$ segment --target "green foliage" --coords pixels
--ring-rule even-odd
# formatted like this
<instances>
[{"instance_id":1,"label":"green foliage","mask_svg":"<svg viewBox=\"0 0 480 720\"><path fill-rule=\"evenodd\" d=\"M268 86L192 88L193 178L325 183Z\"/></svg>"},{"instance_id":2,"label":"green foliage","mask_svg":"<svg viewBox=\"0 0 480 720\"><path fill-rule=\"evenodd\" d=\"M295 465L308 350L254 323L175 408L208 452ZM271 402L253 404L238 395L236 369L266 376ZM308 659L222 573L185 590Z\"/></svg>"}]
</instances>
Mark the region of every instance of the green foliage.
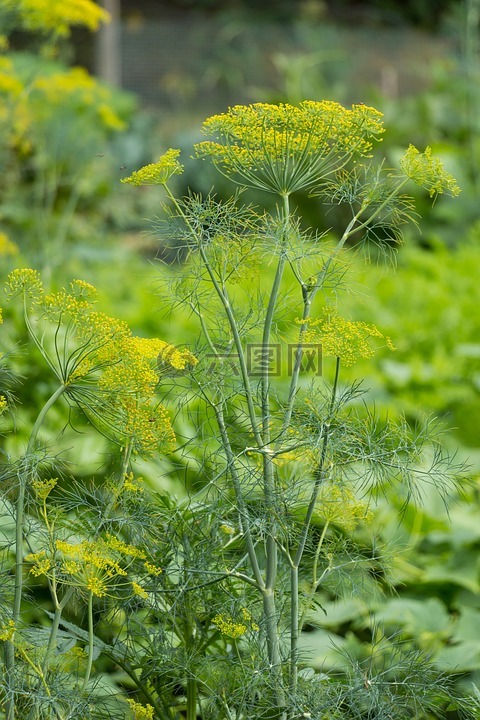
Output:
<instances>
[{"instance_id":1,"label":"green foliage","mask_svg":"<svg viewBox=\"0 0 480 720\"><path fill-rule=\"evenodd\" d=\"M396 234L413 210L404 188L412 181L435 192L457 193L456 183L430 151L408 150L397 171L373 167L369 155L381 129L379 112L360 104L348 110L335 103L307 103L298 108L288 105L238 107L205 123L205 130L220 135L198 147L202 157L213 159L228 178L275 194L280 205L272 211L243 203L242 187L227 200L192 193L177 199L168 182L183 169L174 149L125 180L128 184L160 184L168 200L161 228L173 251L184 259L178 273L168 274L175 311L191 314L194 354L161 341L135 337L125 324L94 309L91 285L82 281L46 293L35 270L12 270L5 284L13 302L20 302L23 314L5 313L11 333L23 322L23 336L46 365L51 388L30 432L26 448L7 444L4 507L8 522L2 558L1 638L5 646L3 693L6 720L22 717L229 718L370 718L445 717L457 701L451 680L428 661L404 610L405 627L390 629L388 606L383 606L383 630L370 619L382 592L396 586L395 555L375 534L376 516L394 490L405 513L433 487L441 497L452 492L465 473L461 464L448 457L427 422L413 429L402 418L384 419L364 405L360 386L345 381L343 368L372 359L379 344L392 345L371 322L344 318L339 307L350 238L365 244L380 220ZM61 401L90 421L83 432L104 434L121 448L111 469L89 482L64 465L48 420ZM292 191L309 187L318 201L346 204L351 217L340 235L327 237L306 229L289 204ZM184 483L183 498L150 491L134 461L168 450L172 429L157 391L172 405L180 448L170 460L169 472ZM325 639L335 640L335 613L322 615L333 600L353 595L360 604L358 611L369 642L338 636L337 650L325 648ZM304 366L306 351L321 344L332 363L313 377ZM290 346L289 366L274 368L275 348ZM338 651L343 659L334 669L329 660ZM14 402L4 391L3 412Z\"/></svg>"}]
</instances>

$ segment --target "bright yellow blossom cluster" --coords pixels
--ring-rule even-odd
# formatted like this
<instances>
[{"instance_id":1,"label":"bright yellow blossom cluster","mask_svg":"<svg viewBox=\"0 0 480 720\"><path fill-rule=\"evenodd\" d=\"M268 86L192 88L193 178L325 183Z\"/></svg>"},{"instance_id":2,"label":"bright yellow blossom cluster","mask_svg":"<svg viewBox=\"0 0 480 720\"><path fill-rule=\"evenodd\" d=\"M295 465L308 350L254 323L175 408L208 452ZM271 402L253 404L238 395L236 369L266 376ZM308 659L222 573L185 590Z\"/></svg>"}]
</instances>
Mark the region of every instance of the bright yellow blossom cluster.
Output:
<instances>
[{"instance_id":1,"label":"bright yellow blossom cluster","mask_svg":"<svg viewBox=\"0 0 480 720\"><path fill-rule=\"evenodd\" d=\"M55 541L55 552L49 553L44 550L30 554L24 559L32 565L30 572L35 576L47 575L51 576L54 570L57 581L84 588L97 597L103 597L112 592L115 584L130 585L134 594L146 599L147 593L137 581L127 581L127 568L135 560L141 560L147 573L155 576L161 574L161 569L149 561L145 552L134 545L130 545L113 535L107 533L105 537L100 537L93 541L85 540L75 544L60 540Z\"/></svg>"},{"instance_id":2,"label":"bright yellow blossom cluster","mask_svg":"<svg viewBox=\"0 0 480 720\"><path fill-rule=\"evenodd\" d=\"M22 293L25 299L33 297L30 309L47 323L53 323L64 332L66 338L62 342L62 352L65 356L58 370L58 374L72 398L91 419L121 443L130 442L135 452L148 454L160 447L170 447L175 440L169 417L164 407L154 399L161 373L167 368L179 371L195 365L197 360L189 350L181 350L159 339L135 337L126 323L96 310L94 306L95 288L83 280L73 280L70 291L62 289L54 293L44 294L39 274L30 268L12 271L6 281L9 296ZM51 366L55 366L55 361L49 360Z\"/></svg>"},{"instance_id":3,"label":"bright yellow blossom cluster","mask_svg":"<svg viewBox=\"0 0 480 720\"><path fill-rule=\"evenodd\" d=\"M165 185L174 174L182 174L184 168L182 164L177 161L180 154L180 150L174 149L170 149L160 157L156 163L149 164L134 172L129 177L121 179L121 182L134 186L151 185Z\"/></svg>"},{"instance_id":4,"label":"bright yellow blossom cluster","mask_svg":"<svg viewBox=\"0 0 480 720\"><path fill-rule=\"evenodd\" d=\"M460 189L454 177L446 171L441 160L432 154L432 149L428 146L422 154L415 146L410 144L408 148L400 160L399 164L403 172L417 184L426 189L431 197L437 194L447 192L456 197L460 193Z\"/></svg>"},{"instance_id":5,"label":"bright yellow blossom cluster","mask_svg":"<svg viewBox=\"0 0 480 720\"><path fill-rule=\"evenodd\" d=\"M0 641L6 642L11 640L15 632L15 622L11 619L6 623L2 623L0 626Z\"/></svg>"},{"instance_id":6,"label":"bright yellow blossom cluster","mask_svg":"<svg viewBox=\"0 0 480 720\"><path fill-rule=\"evenodd\" d=\"M84 26L93 31L97 30L101 23L109 20L109 14L93 0L3 0L4 8L14 10L18 13L21 24L25 30L52 33L58 36L65 37L69 35L71 26Z\"/></svg>"},{"instance_id":7,"label":"bright yellow blossom cluster","mask_svg":"<svg viewBox=\"0 0 480 720\"><path fill-rule=\"evenodd\" d=\"M57 486L58 482L58 478L52 478L45 480L35 480L32 482L32 486L35 493L38 498L43 501L47 498L53 489Z\"/></svg>"},{"instance_id":8,"label":"bright yellow blossom cluster","mask_svg":"<svg viewBox=\"0 0 480 720\"><path fill-rule=\"evenodd\" d=\"M0 57L0 93L5 96L14 98L19 96L23 89L23 84L17 76L15 72L13 64L10 58L4 57ZM0 119L4 113L0 114Z\"/></svg>"},{"instance_id":9,"label":"bright yellow blossom cluster","mask_svg":"<svg viewBox=\"0 0 480 720\"><path fill-rule=\"evenodd\" d=\"M233 619L232 616L226 613L220 613L215 615L212 619L212 623L217 627L221 634L231 638L236 639L242 636L248 631L259 632L259 626L252 619L250 611L246 608L241 608L241 621L239 622Z\"/></svg>"},{"instance_id":10,"label":"bright yellow blossom cluster","mask_svg":"<svg viewBox=\"0 0 480 720\"><path fill-rule=\"evenodd\" d=\"M37 297L44 291L39 272L36 270L28 268L18 268L11 272L8 276L5 288L8 296L12 297L17 294L26 294L32 297Z\"/></svg>"},{"instance_id":11,"label":"bright yellow blossom cluster","mask_svg":"<svg viewBox=\"0 0 480 720\"><path fill-rule=\"evenodd\" d=\"M121 492L126 492L130 493L134 495L144 493L144 488L142 484L143 478L140 477L134 478L134 473L130 472L125 475L123 484L121 488Z\"/></svg>"},{"instance_id":12,"label":"bright yellow blossom cluster","mask_svg":"<svg viewBox=\"0 0 480 720\"><path fill-rule=\"evenodd\" d=\"M389 337L384 336L374 325L347 320L339 316L336 311L328 310L323 318L311 321L304 337L304 343L309 344L317 344L321 345L323 357L331 356L339 358L345 366L351 366L358 360L362 358L367 359L372 357L375 351L370 342L373 339L383 339L390 350L395 350Z\"/></svg>"},{"instance_id":13,"label":"bright yellow blossom cluster","mask_svg":"<svg viewBox=\"0 0 480 720\"><path fill-rule=\"evenodd\" d=\"M328 175L344 166L349 158L370 156L374 139L378 142L384 130L381 119L382 113L371 107L361 104L357 104L348 109L333 101L305 101L296 106L282 103L277 105L262 103L234 106L228 112L210 117L204 122L203 131L215 139L196 144L197 157L210 157L224 174L241 184L284 195L300 189L312 187Z\"/></svg>"},{"instance_id":14,"label":"bright yellow blossom cluster","mask_svg":"<svg viewBox=\"0 0 480 720\"><path fill-rule=\"evenodd\" d=\"M153 720L154 716L154 708L148 704L145 706L131 699L127 699L127 703L129 704L131 709L133 713L133 720Z\"/></svg>"},{"instance_id":15,"label":"bright yellow blossom cluster","mask_svg":"<svg viewBox=\"0 0 480 720\"><path fill-rule=\"evenodd\" d=\"M4 395L0 395L0 415L7 409L8 405L8 403L6 398Z\"/></svg>"}]
</instances>

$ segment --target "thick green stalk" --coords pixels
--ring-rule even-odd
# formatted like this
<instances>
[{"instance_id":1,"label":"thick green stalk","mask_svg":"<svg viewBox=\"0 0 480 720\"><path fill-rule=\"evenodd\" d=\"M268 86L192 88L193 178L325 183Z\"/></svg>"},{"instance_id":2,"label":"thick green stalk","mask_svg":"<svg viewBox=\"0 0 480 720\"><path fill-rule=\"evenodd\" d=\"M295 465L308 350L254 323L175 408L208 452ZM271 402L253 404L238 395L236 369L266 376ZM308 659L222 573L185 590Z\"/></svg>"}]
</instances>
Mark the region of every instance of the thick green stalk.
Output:
<instances>
[{"instance_id":1,"label":"thick green stalk","mask_svg":"<svg viewBox=\"0 0 480 720\"><path fill-rule=\"evenodd\" d=\"M49 399L40 412L32 429L26 451L26 469L19 476L19 487L16 505L15 528L15 577L12 619L16 628L20 618L21 606L23 591L23 555L24 533L24 512L26 484L30 473L29 465L40 428L49 410L67 388L62 384ZM15 635L6 643L5 652L5 664L7 677L9 682L13 681L13 675L15 664ZM6 700L6 720L15 720L15 701L11 692Z\"/></svg>"},{"instance_id":2,"label":"thick green stalk","mask_svg":"<svg viewBox=\"0 0 480 720\"><path fill-rule=\"evenodd\" d=\"M197 704L197 681L195 677L190 677L187 681L187 685L186 692L187 696L186 711L186 720L196 720L197 716L196 708Z\"/></svg>"},{"instance_id":3,"label":"thick green stalk","mask_svg":"<svg viewBox=\"0 0 480 720\"><path fill-rule=\"evenodd\" d=\"M267 648L273 683L275 687L276 701L279 708L285 707L285 695L282 682L280 643L275 596L275 592L278 564L278 552L276 532L275 485L275 472L272 458L270 454L271 431L269 357L271 331L286 261L286 256L284 250L288 235L290 219L289 206L289 198L286 193L283 197L283 228L282 249L270 295L265 317L262 340L262 360L261 393L263 444L263 470L265 509L267 529L266 548L266 565L265 588L263 592L263 609L266 626Z\"/></svg>"},{"instance_id":4,"label":"thick green stalk","mask_svg":"<svg viewBox=\"0 0 480 720\"><path fill-rule=\"evenodd\" d=\"M298 579L299 567L302 559L315 506L321 486L324 480L324 468L329 438L330 426L333 414L340 369L340 358L337 357L335 374L328 413L324 427L322 447L319 461L314 474L314 485L296 552L291 565L291 607L290 628L291 638L290 661L290 686L293 693L296 689L298 680L298 654L299 622Z\"/></svg>"}]
</instances>

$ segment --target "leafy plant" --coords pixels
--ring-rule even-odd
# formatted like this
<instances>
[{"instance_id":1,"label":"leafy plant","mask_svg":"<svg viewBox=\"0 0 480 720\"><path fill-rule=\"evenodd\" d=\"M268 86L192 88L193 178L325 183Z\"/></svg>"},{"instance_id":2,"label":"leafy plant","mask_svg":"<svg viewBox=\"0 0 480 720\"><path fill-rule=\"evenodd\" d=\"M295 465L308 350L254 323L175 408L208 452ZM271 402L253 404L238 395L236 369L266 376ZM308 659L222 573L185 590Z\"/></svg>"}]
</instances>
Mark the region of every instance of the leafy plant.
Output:
<instances>
[{"instance_id":1,"label":"leafy plant","mask_svg":"<svg viewBox=\"0 0 480 720\"><path fill-rule=\"evenodd\" d=\"M372 627L369 651L355 652L343 642L341 667L326 666L327 650L319 650L315 629L325 598L363 597L368 605L390 585L389 554L371 532L373 506L392 487L397 488L405 508L431 484L445 496L463 474L463 468L449 458L428 426L411 429L405 419L384 420L363 405L360 385L343 382L343 368L372 357L377 348L393 346L373 324L341 317L339 304L350 244L382 229L382 236L395 241L412 212L412 201L403 191L412 180L432 194L459 192L454 180L428 148L422 153L411 145L395 170L371 164L372 145L382 136L381 113L366 105L343 106L327 101L285 105L237 106L204 122L207 139L196 146L196 156L209 160L239 188L224 202L212 194L175 197L168 183L183 170L175 149L125 179L130 185L161 185L166 195L164 235L185 260L168 288L195 319L199 333L193 354L164 342L134 337L126 324L95 311L90 285L75 280L70 289L46 293L35 270L13 270L6 283L10 296L21 298L28 335L57 383L33 426L26 450L5 462L3 510L8 519L4 541L1 636L5 646L3 694L6 719L88 717L180 718L372 718L443 717L460 706L449 679L437 671L414 640ZM121 459L110 475L97 484L70 482L51 441L41 442L49 412L62 400L121 448ZM159 379L161 391L173 407L180 446L173 457L188 481L184 500L149 491L135 471L135 459L168 450L173 432L164 407L155 398ZM346 203L352 219L335 241L305 228L290 206L291 194L306 190L325 203ZM278 204L273 213L241 202L245 185L272 195ZM4 415L14 400L5 390L2 401ZM270 286L267 270L273 263L275 272Z\"/></svg>"}]
</instances>

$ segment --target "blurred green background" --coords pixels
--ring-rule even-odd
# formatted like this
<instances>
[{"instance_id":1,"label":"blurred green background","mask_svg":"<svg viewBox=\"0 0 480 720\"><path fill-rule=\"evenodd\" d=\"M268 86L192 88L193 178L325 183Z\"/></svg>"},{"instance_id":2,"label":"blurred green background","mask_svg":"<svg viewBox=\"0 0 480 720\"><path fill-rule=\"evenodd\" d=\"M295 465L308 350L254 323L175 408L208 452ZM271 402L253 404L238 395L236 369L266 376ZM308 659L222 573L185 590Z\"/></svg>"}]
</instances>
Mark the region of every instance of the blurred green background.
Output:
<instances>
[{"instance_id":1,"label":"blurred green background","mask_svg":"<svg viewBox=\"0 0 480 720\"><path fill-rule=\"evenodd\" d=\"M172 146L182 148L186 173L176 180L176 191L209 191L214 183L220 196L227 196L231 188L214 171L190 157L203 118L238 103L332 99L345 104L362 101L383 111L387 130L380 151L391 164L411 141L422 150L428 143L457 179L463 191L457 200L440 197L435 202L418 192L419 227L410 226L393 262L372 243L367 253L350 252L351 292L340 300L343 314L374 324L391 337L397 349L353 370L352 377L363 378L371 402L390 416L404 411L412 426L436 415L447 447L471 463L471 482L446 513L433 487L426 490L421 508L401 508L402 500L392 496L381 501L375 514L379 540L391 542L398 555L392 569L397 596L384 598L373 610L350 598L320 619L310 636L320 658L339 662L329 643L358 649L364 628L377 621L401 631L431 653L440 667L480 686L480 279L479 153L480 146L480 0L383 2L296 0L108 1L114 22L95 34L79 28L60 42L56 56L46 48L39 34L14 25L14 19L0 0L1 31L10 37L0 56L0 264L2 279L13 266L38 267L47 285L61 287L77 276L97 286L101 310L128 321L136 333L194 346L196 329L191 318L177 308L173 314L163 286L177 260L149 221L162 214L162 196L158 188L133 189L119 181ZM39 359L24 352L20 316L8 305L2 330L12 369L25 380L10 387L18 400L16 418L3 416L2 451L16 453L52 381ZM57 410L49 419L51 433L61 432L59 447L84 477L105 473L106 442L88 435L79 417L73 430L66 425L67 414ZM184 468L178 473L170 459L158 458L141 469L154 486L184 495ZM323 230L340 228L343 214L336 210L326 215L317 201L300 196L294 200L310 226ZM184 418L177 429L180 436L193 432Z\"/></svg>"}]
</instances>

